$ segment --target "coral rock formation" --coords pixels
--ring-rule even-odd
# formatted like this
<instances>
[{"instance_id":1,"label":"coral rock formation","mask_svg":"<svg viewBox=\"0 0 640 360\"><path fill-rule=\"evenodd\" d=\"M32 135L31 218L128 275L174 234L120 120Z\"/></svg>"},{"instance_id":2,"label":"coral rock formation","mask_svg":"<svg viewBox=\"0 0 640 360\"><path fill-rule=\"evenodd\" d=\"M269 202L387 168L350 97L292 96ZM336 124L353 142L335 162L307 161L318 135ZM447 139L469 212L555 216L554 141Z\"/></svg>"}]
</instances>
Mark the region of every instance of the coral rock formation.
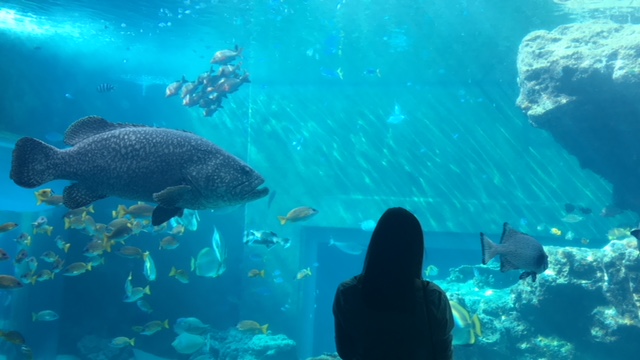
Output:
<instances>
[{"instance_id":1,"label":"coral rock formation","mask_svg":"<svg viewBox=\"0 0 640 360\"><path fill-rule=\"evenodd\" d=\"M592 21L561 26L552 31L536 31L529 34L522 40L519 50L517 63L519 76L520 93L517 104L527 115L531 124L549 132L559 144L578 159L582 168L589 169L613 184L613 196L612 205L622 210L630 210L640 214L640 187L636 186L636 179L640 174L640 142L633 139L640 131L640 109L637 105L640 99L640 25L627 24L623 25L607 21Z\"/></svg>"},{"instance_id":2,"label":"coral rock formation","mask_svg":"<svg viewBox=\"0 0 640 360\"><path fill-rule=\"evenodd\" d=\"M466 266L453 270L450 279L456 281L440 283L452 299L465 304L471 313L478 313L483 324L484 334L477 345L466 348L456 348L456 357L462 359L478 359L497 354L518 354L518 359L548 359L609 358L624 359L640 351L640 346L635 339L640 338L640 255L636 239L631 238L624 240L614 240L602 249L547 247L550 267L536 282L513 280L514 286L502 289L496 288L487 290L483 284L503 284L491 279L502 277L511 278L511 274L501 274L496 266L478 268L472 276ZM467 280L467 285L459 284L459 280ZM493 274L486 272L493 269Z\"/></svg>"}]
</instances>

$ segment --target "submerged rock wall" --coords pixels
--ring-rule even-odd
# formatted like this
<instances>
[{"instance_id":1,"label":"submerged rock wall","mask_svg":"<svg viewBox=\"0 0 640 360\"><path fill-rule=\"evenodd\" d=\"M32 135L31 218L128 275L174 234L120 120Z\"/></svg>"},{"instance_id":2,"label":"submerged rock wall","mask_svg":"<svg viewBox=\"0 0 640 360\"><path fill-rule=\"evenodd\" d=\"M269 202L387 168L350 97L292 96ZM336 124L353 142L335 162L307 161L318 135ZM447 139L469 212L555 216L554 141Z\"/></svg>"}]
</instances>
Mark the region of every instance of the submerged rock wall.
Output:
<instances>
[{"instance_id":1,"label":"submerged rock wall","mask_svg":"<svg viewBox=\"0 0 640 360\"><path fill-rule=\"evenodd\" d=\"M640 52L640 25L623 25L607 21L592 21L561 26L552 31L536 31L527 35L521 42L517 61L520 91L517 104L527 115L531 124L549 132L560 145L577 158L582 168L591 170L613 184L612 206L621 210L630 210L640 214L640 188L637 184L637 179L640 174L640 142L635 139L640 133Z\"/></svg>"},{"instance_id":2,"label":"submerged rock wall","mask_svg":"<svg viewBox=\"0 0 640 360\"><path fill-rule=\"evenodd\" d=\"M640 345L637 341L640 336L640 256L637 240L631 238L626 240L614 240L602 249L547 247L550 268L534 282L517 280L517 273L500 273L496 262L488 266L466 266L453 270L447 282L442 283L450 298L465 305L471 313L478 313L483 325L484 334L477 345L465 348L456 348L457 357L465 360L486 358L497 355L510 355L523 359L629 359L640 350ZM514 286L506 286L509 279Z\"/></svg>"}]
</instances>

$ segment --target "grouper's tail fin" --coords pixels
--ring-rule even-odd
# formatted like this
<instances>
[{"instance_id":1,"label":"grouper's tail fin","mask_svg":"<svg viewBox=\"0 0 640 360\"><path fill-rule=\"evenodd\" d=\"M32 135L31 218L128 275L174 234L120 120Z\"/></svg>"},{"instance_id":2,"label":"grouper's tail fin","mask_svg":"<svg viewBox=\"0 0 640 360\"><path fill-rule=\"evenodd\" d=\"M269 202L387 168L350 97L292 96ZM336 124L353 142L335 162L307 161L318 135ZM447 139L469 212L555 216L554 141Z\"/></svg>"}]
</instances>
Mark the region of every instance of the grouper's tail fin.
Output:
<instances>
[{"instance_id":1,"label":"grouper's tail fin","mask_svg":"<svg viewBox=\"0 0 640 360\"><path fill-rule=\"evenodd\" d=\"M34 188L51 181L56 180L60 170L58 165L58 161L60 150L41 141L30 137L23 137L17 141L13 152L10 177L17 185L27 188Z\"/></svg>"}]
</instances>

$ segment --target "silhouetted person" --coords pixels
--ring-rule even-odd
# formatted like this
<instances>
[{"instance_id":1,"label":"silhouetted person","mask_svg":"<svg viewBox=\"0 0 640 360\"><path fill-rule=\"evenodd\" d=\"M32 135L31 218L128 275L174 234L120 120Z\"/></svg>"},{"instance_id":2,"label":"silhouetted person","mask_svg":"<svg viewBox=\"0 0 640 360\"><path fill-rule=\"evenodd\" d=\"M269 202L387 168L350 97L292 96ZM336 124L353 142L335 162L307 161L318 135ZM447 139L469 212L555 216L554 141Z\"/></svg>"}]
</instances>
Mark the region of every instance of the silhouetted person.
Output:
<instances>
[{"instance_id":1,"label":"silhouetted person","mask_svg":"<svg viewBox=\"0 0 640 360\"><path fill-rule=\"evenodd\" d=\"M449 360L453 358L452 341L454 322L448 298L442 289L434 283L421 279L424 253L424 241L421 225L415 216L403 208L390 208L380 218L370 240L362 273L342 283L337 290L333 306L337 352L343 360Z\"/></svg>"}]
</instances>

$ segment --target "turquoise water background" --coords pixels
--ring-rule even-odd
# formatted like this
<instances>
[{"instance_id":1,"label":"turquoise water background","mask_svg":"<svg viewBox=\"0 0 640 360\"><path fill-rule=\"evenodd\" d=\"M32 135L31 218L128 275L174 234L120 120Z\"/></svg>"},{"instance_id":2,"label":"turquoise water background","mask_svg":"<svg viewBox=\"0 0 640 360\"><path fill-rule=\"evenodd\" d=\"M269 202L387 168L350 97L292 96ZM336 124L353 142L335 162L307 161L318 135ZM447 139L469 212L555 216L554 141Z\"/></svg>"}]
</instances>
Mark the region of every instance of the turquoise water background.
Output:
<instances>
[{"instance_id":1,"label":"turquoise water background","mask_svg":"<svg viewBox=\"0 0 640 360\"><path fill-rule=\"evenodd\" d=\"M129 122L189 130L205 137L248 162L265 177L270 188L278 193L269 209L263 199L229 215L204 214L201 233L191 235L193 253L210 241L213 223L235 246L227 279L214 285L196 282L186 296L199 302L183 306L179 297L163 308L174 317L185 315L175 308L199 307L212 323L236 302L232 296L242 297L241 305L219 324L222 329L245 317L262 317L294 297L298 313L269 321L290 334L311 324L298 314L315 311L306 300L315 289L310 285L282 289L246 284L247 261L240 240L243 229L277 229L279 235L314 241L295 244L291 253L275 252L268 269L292 274L317 260L316 243L325 244L331 236L367 236L360 231L361 222L377 218L389 206L403 206L416 213L438 252L448 250L446 262L434 254L431 262L445 268L468 263L477 244L477 232L498 233L505 220L553 245L578 245L581 238L591 239L587 247L604 245L609 228L635 225L636 218L629 213L613 219L596 216L610 202L610 184L584 169L543 130L533 128L515 103L518 94L516 58L520 41L529 31L548 30L575 20L552 1L458 1L360 0L166 1L128 2L58 1L8 1L0 6L0 156L0 212L5 219L37 218L44 208L35 206L32 191L16 187L8 177L12 145L19 136L32 136L62 147L60 136L73 121L93 113L114 122ZM184 75L191 80L209 69L209 60L215 51L237 45L244 48L243 66L251 75L251 81L225 101L225 108L207 119L198 110L184 108L176 98L164 99L164 87ZM55 298L58 305L71 310L81 300L89 304L95 291L119 291L131 264L117 261L99 279L118 278L98 286L97 278L62 287L51 284L39 294ZM304 236L300 227L280 227L276 217L302 204L319 209L321 213L308 223L316 232ZM587 222L569 224L561 222L565 202L589 206L596 214ZM318 342L298 339L306 356L329 350L331 335ZM127 318L134 317L118 303L109 315L119 319L107 328L130 329ZM347 277L360 268L362 258L334 259ZM55 333L83 333L87 323L62 322ZM552 226L576 235L572 241L548 233ZM117 87L112 93L97 93L95 87L106 82ZM30 313L29 305L17 304L11 314ZM322 251L318 269L333 260ZM95 315L92 330L110 318ZM110 209L122 202L112 199L99 206ZM164 258L159 261L168 271L175 259ZM162 286L161 293L170 294L177 288ZM162 351L171 351L168 334ZM51 186L61 192L64 181ZM322 284L323 290L338 285Z\"/></svg>"}]
</instances>

